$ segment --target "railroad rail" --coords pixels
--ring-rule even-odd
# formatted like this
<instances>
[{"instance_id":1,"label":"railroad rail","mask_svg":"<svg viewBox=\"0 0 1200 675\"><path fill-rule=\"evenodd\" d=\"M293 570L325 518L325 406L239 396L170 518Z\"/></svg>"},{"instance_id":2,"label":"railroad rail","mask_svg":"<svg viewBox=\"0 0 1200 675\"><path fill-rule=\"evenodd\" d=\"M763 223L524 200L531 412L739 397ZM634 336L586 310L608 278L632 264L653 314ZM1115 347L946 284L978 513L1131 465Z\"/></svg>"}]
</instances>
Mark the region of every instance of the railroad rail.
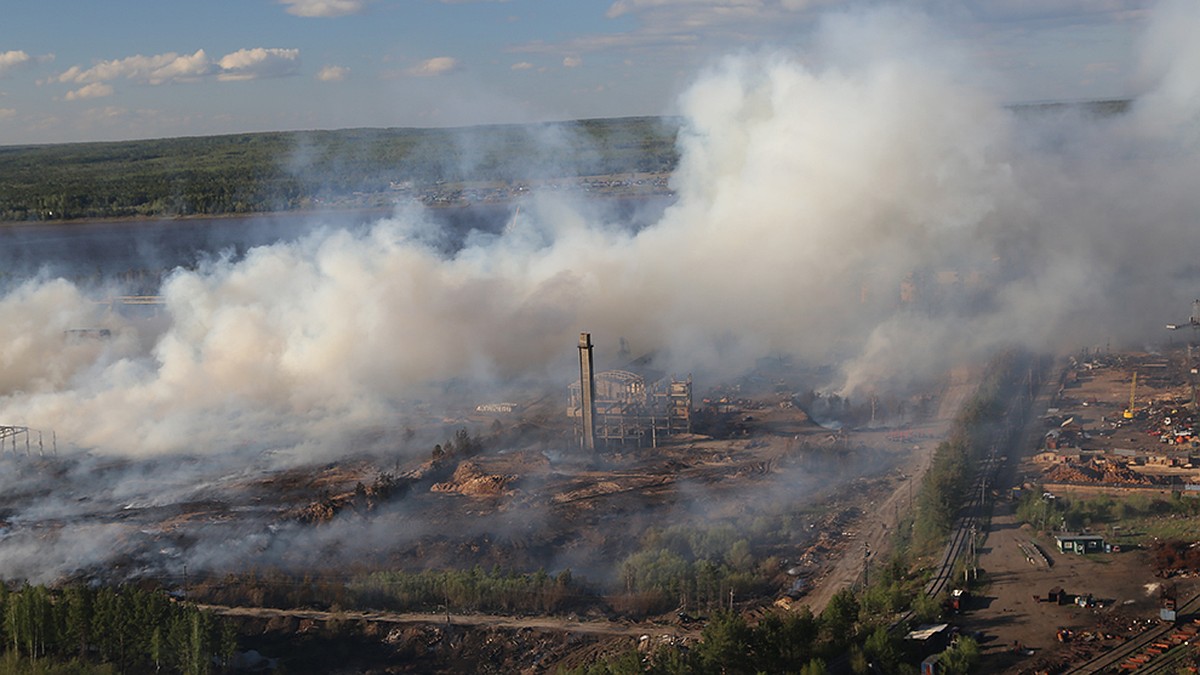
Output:
<instances>
[{"instance_id":1,"label":"railroad rail","mask_svg":"<svg viewBox=\"0 0 1200 675\"><path fill-rule=\"evenodd\" d=\"M1025 417L1033 401L1032 392L1022 392L1022 394L1013 398L1003 416L1006 421L1002 429L997 430L994 437L997 441L990 445L985 459L973 485L970 501L961 508L949 541L942 553L935 573L922 590L927 597L937 597L950 584L954 569L975 533L988 505L986 497L989 488L995 481L1006 456L999 453L1000 446L1012 449L1019 441L1019 434L1025 425ZM910 609L894 621L890 629L894 631L910 624L916 610Z\"/></svg>"},{"instance_id":2,"label":"railroad rail","mask_svg":"<svg viewBox=\"0 0 1200 675\"><path fill-rule=\"evenodd\" d=\"M951 537L940 558L936 572L923 588L923 593L928 597L936 597L945 590L950 583L955 567L976 531L985 506L987 489L993 481L1001 463L997 454L997 444L991 444L987 457L973 487L971 500L961 509L959 517L952 532ZM915 610L909 609L892 624L892 630L908 625L915 614Z\"/></svg>"}]
</instances>

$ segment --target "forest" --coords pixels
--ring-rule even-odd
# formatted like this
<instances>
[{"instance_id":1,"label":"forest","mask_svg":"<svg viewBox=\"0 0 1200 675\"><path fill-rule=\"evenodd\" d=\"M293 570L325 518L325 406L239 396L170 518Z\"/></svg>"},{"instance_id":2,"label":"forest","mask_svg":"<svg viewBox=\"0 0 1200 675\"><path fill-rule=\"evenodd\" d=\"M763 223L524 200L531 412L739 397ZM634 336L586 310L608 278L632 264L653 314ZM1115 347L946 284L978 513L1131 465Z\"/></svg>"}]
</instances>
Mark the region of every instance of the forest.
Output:
<instances>
[{"instance_id":1,"label":"forest","mask_svg":"<svg viewBox=\"0 0 1200 675\"><path fill-rule=\"evenodd\" d=\"M76 672L151 672L207 673L217 666L230 670L237 647L236 627L158 590L71 585L53 590L43 586L24 586L13 591L0 583L0 647L6 669L17 672L61 670Z\"/></svg>"}]
</instances>

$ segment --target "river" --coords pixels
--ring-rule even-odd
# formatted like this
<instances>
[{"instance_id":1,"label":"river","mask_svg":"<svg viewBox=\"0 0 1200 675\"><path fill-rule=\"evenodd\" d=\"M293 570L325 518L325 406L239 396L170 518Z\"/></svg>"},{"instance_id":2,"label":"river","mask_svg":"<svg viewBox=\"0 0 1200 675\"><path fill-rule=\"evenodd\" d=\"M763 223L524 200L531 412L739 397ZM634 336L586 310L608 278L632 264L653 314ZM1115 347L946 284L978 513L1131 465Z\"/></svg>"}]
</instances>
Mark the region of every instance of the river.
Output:
<instances>
[{"instance_id":1,"label":"river","mask_svg":"<svg viewBox=\"0 0 1200 675\"><path fill-rule=\"evenodd\" d=\"M130 292L154 293L163 274L179 267L190 268L205 259L229 252L236 259L251 248L296 240L321 228L365 228L389 214L376 212L271 213L248 217L110 221L78 221L43 224L13 224L0 227L0 285L8 286L39 274L61 276L83 284L119 280L131 286ZM499 233L512 218L517 204L490 204L465 207L427 209L427 216L442 232L447 253L458 249L471 231ZM622 222L636 230L656 220L671 200L662 196L649 199L608 199L594 200L609 222Z\"/></svg>"}]
</instances>

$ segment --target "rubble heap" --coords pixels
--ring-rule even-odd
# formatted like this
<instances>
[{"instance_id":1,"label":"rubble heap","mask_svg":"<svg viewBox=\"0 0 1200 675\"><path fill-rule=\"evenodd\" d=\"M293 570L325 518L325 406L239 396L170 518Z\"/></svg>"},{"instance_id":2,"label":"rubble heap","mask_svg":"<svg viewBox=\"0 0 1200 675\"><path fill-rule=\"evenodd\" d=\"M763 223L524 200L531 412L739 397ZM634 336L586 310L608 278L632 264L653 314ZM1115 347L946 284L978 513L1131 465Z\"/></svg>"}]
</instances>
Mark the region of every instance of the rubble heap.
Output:
<instances>
[{"instance_id":1,"label":"rubble heap","mask_svg":"<svg viewBox=\"0 0 1200 675\"><path fill-rule=\"evenodd\" d=\"M517 477L510 475L486 474L476 463L468 461L462 461L449 481L434 484L430 489L432 492L456 493L468 496L487 497L504 495L509 493L505 487Z\"/></svg>"},{"instance_id":2,"label":"rubble heap","mask_svg":"<svg viewBox=\"0 0 1200 675\"><path fill-rule=\"evenodd\" d=\"M1104 460L1092 460L1087 462L1076 463L1070 462L1054 465L1043 474L1043 481L1049 483L1076 483L1142 485L1156 485L1164 482L1161 478L1140 473L1122 463Z\"/></svg>"}]
</instances>

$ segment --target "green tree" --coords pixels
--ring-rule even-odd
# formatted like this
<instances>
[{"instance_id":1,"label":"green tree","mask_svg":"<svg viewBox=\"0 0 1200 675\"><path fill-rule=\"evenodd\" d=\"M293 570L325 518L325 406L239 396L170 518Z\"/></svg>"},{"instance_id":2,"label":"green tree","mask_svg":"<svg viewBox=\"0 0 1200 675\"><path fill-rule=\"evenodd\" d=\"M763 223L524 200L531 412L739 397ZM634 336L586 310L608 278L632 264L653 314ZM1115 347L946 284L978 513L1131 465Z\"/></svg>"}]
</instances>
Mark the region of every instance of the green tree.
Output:
<instances>
[{"instance_id":1,"label":"green tree","mask_svg":"<svg viewBox=\"0 0 1200 675\"><path fill-rule=\"evenodd\" d=\"M773 673L786 672L813 658L819 631L818 621L807 608L797 612L772 612L763 617L753 631L753 638L750 646L755 657L754 664L757 670Z\"/></svg>"},{"instance_id":2,"label":"green tree","mask_svg":"<svg viewBox=\"0 0 1200 675\"><path fill-rule=\"evenodd\" d=\"M836 648L842 647L853 641L856 633L856 628L859 611L859 604L853 592L848 589L844 589L834 594L825 609L820 616L820 622L828 642Z\"/></svg>"},{"instance_id":3,"label":"green tree","mask_svg":"<svg viewBox=\"0 0 1200 675\"><path fill-rule=\"evenodd\" d=\"M827 675L828 672L826 664L824 660L819 658L814 658L799 669L799 675Z\"/></svg>"},{"instance_id":4,"label":"green tree","mask_svg":"<svg viewBox=\"0 0 1200 675\"><path fill-rule=\"evenodd\" d=\"M703 629L700 644L695 648L702 667L709 672L735 673L754 672L746 653L752 632L743 617L734 612L722 610L715 613Z\"/></svg>"},{"instance_id":5,"label":"green tree","mask_svg":"<svg viewBox=\"0 0 1200 675\"><path fill-rule=\"evenodd\" d=\"M960 636L953 645L943 653L939 660L948 675L967 675L973 671L980 658L978 643L970 637Z\"/></svg>"},{"instance_id":6,"label":"green tree","mask_svg":"<svg viewBox=\"0 0 1200 675\"><path fill-rule=\"evenodd\" d=\"M902 643L899 634L894 633L884 626L877 626L864 642L863 649L869 660L885 672L896 672L904 661L905 657Z\"/></svg>"},{"instance_id":7,"label":"green tree","mask_svg":"<svg viewBox=\"0 0 1200 675\"><path fill-rule=\"evenodd\" d=\"M66 588L62 597L62 601L65 606L65 638L73 647L81 657L87 654L93 619L93 593L85 587L76 585Z\"/></svg>"}]
</instances>

